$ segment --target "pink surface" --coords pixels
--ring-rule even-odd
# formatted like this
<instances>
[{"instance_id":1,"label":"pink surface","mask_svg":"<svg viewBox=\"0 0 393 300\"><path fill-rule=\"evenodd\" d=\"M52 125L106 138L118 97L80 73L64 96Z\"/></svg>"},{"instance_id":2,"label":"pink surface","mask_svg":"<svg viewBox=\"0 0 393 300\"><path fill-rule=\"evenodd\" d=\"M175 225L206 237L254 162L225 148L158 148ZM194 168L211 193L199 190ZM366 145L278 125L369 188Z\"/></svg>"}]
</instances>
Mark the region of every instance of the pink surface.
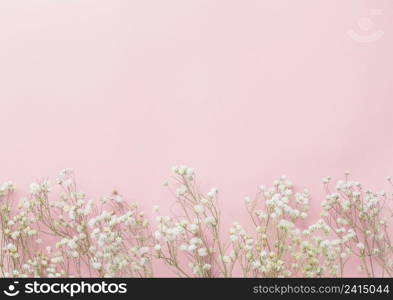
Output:
<instances>
[{"instance_id":1,"label":"pink surface","mask_svg":"<svg viewBox=\"0 0 393 300\"><path fill-rule=\"evenodd\" d=\"M286 0L252 1L229 0L107 1L81 1L21 0L0 2L0 121L1 131L0 180L13 179L21 188L36 179L48 176L53 177L64 167L74 168L85 191L98 197L116 188L143 205L148 212L154 203L165 207L171 200L162 183L170 173L170 167L175 164L186 164L195 168L204 187L217 186L220 190L220 197L227 221L244 220L243 197L253 194L259 184L267 183L284 173L300 187L308 186L314 197L313 207L316 218L323 195L321 178L327 175L338 177L348 168L358 180L377 188L386 188L383 177L393 174L393 96L393 2L389 0L364 1L356 0Z\"/></svg>"}]
</instances>

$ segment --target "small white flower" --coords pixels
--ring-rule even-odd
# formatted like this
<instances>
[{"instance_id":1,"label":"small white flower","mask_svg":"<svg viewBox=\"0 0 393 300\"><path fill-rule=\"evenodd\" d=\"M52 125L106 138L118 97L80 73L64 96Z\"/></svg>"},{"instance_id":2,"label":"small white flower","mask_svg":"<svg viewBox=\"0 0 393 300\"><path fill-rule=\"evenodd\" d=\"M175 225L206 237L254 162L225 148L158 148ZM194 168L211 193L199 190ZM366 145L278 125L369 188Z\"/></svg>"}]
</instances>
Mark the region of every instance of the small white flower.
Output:
<instances>
[{"instance_id":1,"label":"small white flower","mask_svg":"<svg viewBox=\"0 0 393 300\"><path fill-rule=\"evenodd\" d=\"M11 243L9 243L8 245L7 243L6 249L11 252L15 252L17 249L15 245Z\"/></svg>"},{"instance_id":2,"label":"small white flower","mask_svg":"<svg viewBox=\"0 0 393 300\"><path fill-rule=\"evenodd\" d=\"M139 250L139 255L142 256L147 253L149 252L149 248L147 247L141 247Z\"/></svg>"},{"instance_id":3,"label":"small white flower","mask_svg":"<svg viewBox=\"0 0 393 300\"><path fill-rule=\"evenodd\" d=\"M380 250L378 248L374 248L372 252L374 256L375 255L379 255L380 254Z\"/></svg>"},{"instance_id":4,"label":"small white flower","mask_svg":"<svg viewBox=\"0 0 393 300\"><path fill-rule=\"evenodd\" d=\"M186 194L187 193L187 189L186 186L183 186L179 187L176 191L176 195L178 196L182 196Z\"/></svg>"},{"instance_id":5,"label":"small white flower","mask_svg":"<svg viewBox=\"0 0 393 300\"><path fill-rule=\"evenodd\" d=\"M198 225L193 223L188 225L188 230L189 230L193 233L195 234L199 229Z\"/></svg>"},{"instance_id":6,"label":"small white flower","mask_svg":"<svg viewBox=\"0 0 393 300\"><path fill-rule=\"evenodd\" d=\"M199 201L203 204L206 204L210 201L205 198L203 198Z\"/></svg>"},{"instance_id":7,"label":"small white flower","mask_svg":"<svg viewBox=\"0 0 393 300\"><path fill-rule=\"evenodd\" d=\"M194 207L194 211L199 214L199 213L203 213L204 211L204 209L203 205L195 205Z\"/></svg>"},{"instance_id":8,"label":"small white flower","mask_svg":"<svg viewBox=\"0 0 393 300\"><path fill-rule=\"evenodd\" d=\"M262 250L260 253L260 257L262 258L266 258L268 254L267 253L266 251Z\"/></svg>"},{"instance_id":9,"label":"small white flower","mask_svg":"<svg viewBox=\"0 0 393 300\"><path fill-rule=\"evenodd\" d=\"M16 239L20 236L20 232L19 231L15 231L11 233L11 237L14 241Z\"/></svg>"},{"instance_id":10,"label":"small white flower","mask_svg":"<svg viewBox=\"0 0 393 300\"><path fill-rule=\"evenodd\" d=\"M103 265L99 262L95 261L92 262L92 267L97 270L100 270L102 266Z\"/></svg>"},{"instance_id":11,"label":"small white flower","mask_svg":"<svg viewBox=\"0 0 393 300\"><path fill-rule=\"evenodd\" d=\"M202 248L198 249L198 255L202 257L207 256L208 254L207 249L205 248Z\"/></svg>"},{"instance_id":12,"label":"small white flower","mask_svg":"<svg viewBox=\"0 0 393 300\"><path fill-rule=\"evenodd\" d=\"M179 167L177 166L173 166L172 169L173 174L177 175L179 170Z\"/></svg>"},{"instance_id":13,"label":"small white flower","mask_svg":"<svg viewBox=\"0 0 393 300\"><path fill-rule=\"evenodd\" d=\"M191 168L187 168L186 170L186 174L190 176L194 175L194 170Z\"/></svg>"},{"instance_id":14,"label":"small white flower","mask_svg":"<svg viewBox=\"0 0 393 300\"><path fill-rule=\"evenodd\" d=\"M208 224L212 225L216 225L216 219L212 216L207 217L205 219L205 223Z\"/></svg>"},{"instance_id":15,"label":"small white flower","mask_svg":"<svg viewBox=\"0 0 393 300\"><path fill-rule=\"evenodd\" d=\"M199 238L195 237L190 240L190 244L195 245L201 244L202 242L203 241Z\"/></svg>"},{"instance_id":16,"label":"small white flower","mask_svg":"<svg viewBox=\"0 0 393 300\"><path fill-rule=\"evenodd\" d=\"M360 250L364 250L365 248L364 244L360 242L356 244L356 247L360 249Z\"/></svg>"},{"instance_id":17,"label":"small white flower","mask_svg":"<svg viewBox=\"0 0 393 300\"><path fill-rule=\"evenodd\" d=\"M258 260L254 261L252 263L252 268L254 269L258 269L261 265L260 261Z\"/></svg>"},{"instance_id":18,"label":"small white flower","mask_svg":"<svg viewBox=\"0 0 393 300\"><path fill-rule=\"evenodd\" d=\"M217 188L213 188L208 192L207 196L210 198L214 198L218 193L218 189Z\"/></svg>"},{"instance_id":19,"label":"small white flower","mask_svg":"<svg viewBox=\"0 0 393 300\"><path fill-rule=\"evenodd\" d=\"M67 244L70 249L76 249L78 247L77 243L73 240L69 240Z\"/></svg>"},{"instance_id":20,"label":"small white flower","mask_svg":"<svg viewBox=\"0 0 393 300\"><path fill-rule=\"evenodd\" d=\"M222 259L223 262L226 263L230 263L231 262L231 258L228 256L223 256Z\"/></svg>"},{"instance_id":21,"label":"small white flower","mask_svg":"<svg viewBox=\"0 0 393 300\"><path fill-rule=\"evenodd\" d=\"M15 191L15 187L16 188L13 182L11 181L7 181L3 183L0 189L0 190L4 191L11 192Z\"/></svg>"},{"instance_id":22,"label":"small white flower","mask_svg":"<svg viewBox=\"0 0 393 300\"><path fill-rule=\"evenodd\" d=\"M30 193L33 195L35 195L39 193L41 189L40 185L36 183L31 183L30 186Z\"/></svg>"}]
</instances>

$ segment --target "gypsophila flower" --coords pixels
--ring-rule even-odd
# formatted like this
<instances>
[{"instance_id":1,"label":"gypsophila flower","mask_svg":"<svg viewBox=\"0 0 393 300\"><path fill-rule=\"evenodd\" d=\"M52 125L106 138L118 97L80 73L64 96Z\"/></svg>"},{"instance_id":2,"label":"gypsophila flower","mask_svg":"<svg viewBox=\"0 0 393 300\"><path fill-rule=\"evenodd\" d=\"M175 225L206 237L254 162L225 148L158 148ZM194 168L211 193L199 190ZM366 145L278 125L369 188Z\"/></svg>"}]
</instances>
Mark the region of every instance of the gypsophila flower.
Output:
<instances>
[{"instance_id":1,"label":"gypsophila flower","mask_svg":"<svg viewBox=\"0 0 393 300\"><path fill-rule=\"evenodd\" d=\"M321 219L309 224L311 196L307 189L298 189L285 175L276 179L271 186L259 186L255 198L245 197L244 208L251 220L244 228L239 222L234 222L228 233L221 228L221 215L226 212L218 204L218 191L215 187L206 193L199 187L194 169L182 164L173 168L175 197L175 206L168 215L156 216L156 228L151 230L149 220L136 204L130 203L114 189L110 195L96 199L88 199L86 194L78 190L72 169L65 169L58 175L59 194L53 194L54 188L47 179L31 184L27 195L15 203L15 185L10 181L0 184L0 223L3 245L0 250L1 272L3 276L22 277L153 277L153 265L159 260L181 277L230 277L240 275L247 277L338 277L350 274L348 261L359 264L363 276L393 276L393 244L390 239L392 211L390 205L393 193L385 191L376 192L351 179L349 172L345 172L345 179L333 183L331 176L322 179L327 195L321 202ZM159 206L154 206L153 211L158 214ZM54 239L46 240L48 235Z\"/></svg>"},{"instance_id":2,"label":"gypsophila flower","mask_svg":"<svg viewBox=\"0 0 393 300\"><path fill-rule=\"evenodd\" d=\"M204 257L202 256L207 256L208 254L207 249L205 248L201 248L199 249L198 250L198 255Z\"/></svg>"},{"instance_id":3,"label":"gypsophila flower","mask_svg":"<svg viewBox=\"0 0 393 300\"><path fill-rule=\"evenodd\" d=\"M194 211L199 214L199 213L203 213L204 211L204 209L203 205L195 205L194 207Z\"/></svg>"}]
</instances>

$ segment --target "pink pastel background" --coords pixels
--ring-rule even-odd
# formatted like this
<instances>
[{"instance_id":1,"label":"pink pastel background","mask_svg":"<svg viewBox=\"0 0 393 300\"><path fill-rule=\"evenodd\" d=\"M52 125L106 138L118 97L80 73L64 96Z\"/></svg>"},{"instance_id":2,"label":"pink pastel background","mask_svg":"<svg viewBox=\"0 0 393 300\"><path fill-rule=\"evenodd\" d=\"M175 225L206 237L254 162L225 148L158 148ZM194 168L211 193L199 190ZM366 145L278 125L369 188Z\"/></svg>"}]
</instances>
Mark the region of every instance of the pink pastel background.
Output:
<instances>
[{"instance_id":1,"label":"pink pastel background","mask_svg":"<svg viewBox=\"0 0 393 300\"><path fill-rule=\"evenodd\" d=\"M116 188L149 210L153 204L168 206L171 200L162 184L170 174L170 167L175 164L188 164L196 169L203 187L218 186L226 222L246 219L243 197L253 194L259 184L268 184L276 177L286 173L300 187L308 186L314 196L313 213L317 216L323 193L321 178L327 175L338 177L348 168L358 180L378 189L385 188L384 177L393 174L393 2L389 0L253 0L142 0L70 0L64 1L42 0L5 0L0 2L0 181L11 179L22 189L31 181L45 177L53 177L64 167L73 167L84 190L94 196L103 195ZM365 36L368 42L361 42Z\"/></svg>"}]
</instances>

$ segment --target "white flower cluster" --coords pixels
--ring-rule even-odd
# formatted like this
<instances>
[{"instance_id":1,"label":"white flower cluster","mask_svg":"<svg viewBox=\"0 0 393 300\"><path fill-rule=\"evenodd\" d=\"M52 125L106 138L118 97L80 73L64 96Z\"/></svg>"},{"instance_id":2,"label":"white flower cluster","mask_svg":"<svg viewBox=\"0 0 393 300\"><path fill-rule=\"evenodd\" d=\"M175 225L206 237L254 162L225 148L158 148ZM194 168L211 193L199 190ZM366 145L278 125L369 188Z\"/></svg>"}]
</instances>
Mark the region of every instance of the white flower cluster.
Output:
<instances>
[{"instance_id":1,"label":"white flower cluster","mask_svg":"<svg viewBox=\"0 0 393 300\"><path fill-rule=\"evenodd\" d=\"M11 181L7 181L2 184L1 183L0 190L0 197L3 197L15 191L16 188L13 182Z\"/></svg>"},{"instance_id":2,"label":"white flower cluster","mask_svg":"<svg viewBox=\"0 0 393 300\"><path fill-rule=\"evenodd\" d=\"M391 211L389 206L386 205L387 195L384 191L378 193L368 189L364 189L361 183L349 180L349 172L346 172L346 179L337 182L333 192L328 192L326 200L322 203L323 211L322 215L333 230L336 235L341 246L346 251L340 255L347 257L351 253L359 257L360 267L361 271L366 273L367 276L375 276L376 266L381 269L382 274L393 275L393 269L389 263L392 259L393 253L393 249L387 229L388 224L386 211ZM327 191L330 191L330 180L324 181ZM387 181L391 183L390 177L387 177Z\"/></svg>"},{"instance_id":3,"label":"white flower cluster","mask_svg":"<svg viewBox=\"0 0 393 300\"><path fill-rule=\"evenodd\" d=\"M158 224L157 229L154 233L155 243L154 249L156 250L158 258L163 260L177 272L181 276L189 277L189 276L212 277L216 269L226 269L214 260L215 257L224 251L219 234L220 215L215 203L219 191L214 187L205 195L200 192L195 183L195 174L192 168L185 166L175 167L172 168L178 185L175 193L179 209L179 214L184 217L170 216L158 216L156 220ZM188 262L184 265L183 261L186 256Z\"/></svg>"},{"instance_id":4,"label":"white flower cluster","mask_svg":"<svg viewBox=\"0 0 393 300\"><path fill-rule=\"evenodd\" d=\"M310 197L308 190L295 193L293 189L293 183L283 176L273 182L271 187L260 186L256 199L246 201L248 211L255 226L255 235L246 233L242 226L236 222L230 230L230 239L245 276L261 277L279 277L298 276L313 277L325 275L336 276L339 269L337 261L340 248L335 241L327 238L331 231L330 227L324 220L320 220L303 230L299 223L308 216ZM260 202L265 203L261 208L257 207Z\"/></svg>"},{"instance_id":5,"label":"white flower cluster","mask_svg":"<svg viewBox=\"0 0 393 300\"><path fill-rule=\"evenodd\" d=\"M48 181L30 184L29 195L20 200L17 214L11 215L12 201L2 201L1 230L4 241L8 242L8 246L1 250L1 259L8 270L0 268L4 276L24 277L28 276L45 277L84 276L88 275L105 277L122 276L150 277L153 273L151 263L151 255L149 246L151 239L149 223L143 212L139 212L137 205L125 203L122 197L115 190L110 197L103 198L100 204L86 199L86 195L77 190L72 170L66 169L61 172L57 181L63 191L58 200L49 200L52 189ZM42 251L42 240L39 233L51 234L59 239L53 247L47 245L45 256ZM8 182L2 185L1 200L15 189L12 183Z\"/></svg>"},{"instance_id":6,"label":"white flower cluster","mask_svg":"<svg viewBox=\"0 0 393 300\"><path fill-rule=\"evenodd\" d=\"M0 275L4 277L153 277L153 263L159 259L168 266L180 277L224 277L239 276L238 269L244 277L327 277L344 276L347 262L353 259L359 263L359 269L367 276L393 276L393 244L390 238L390 219L393 215L388 203L393 198L384 191L376 192L364 188L361 183L350 180L349 172L345 172L345 180L338 181L334 187L330 187L332 180L329 176L323 179L327 195L322 204L321 218L310 225L306 224L309 213L311 196L308 190L296 191L292 182L283 175L270 186L260 185L255 198L245 197L246 210L250 217L250 224L233 223L227 235L222 233L221 217L222 211L218 205L218 189L212 187L208 192L202 193L196 181L196 174L192 168L183 165L173 167L174 184L164 184L173 191L177 203L168 215L161 214L158 205L152 209L159 214L156 218L157 226L152 232L148 219L136 204L130 204L116 191L98 201L92 200L77 189L73 169L64 169L57 177L60 194L53 194L56 189L48 180L32 183L26 196L21 198L16 206L14 199L15 186L10 180L0 185L0 231L2 243L0 250ZM389 184L393 186L391 178L387 177ZM56 239L48 239L48 234Z\"/></svg>"}]
</instances>

